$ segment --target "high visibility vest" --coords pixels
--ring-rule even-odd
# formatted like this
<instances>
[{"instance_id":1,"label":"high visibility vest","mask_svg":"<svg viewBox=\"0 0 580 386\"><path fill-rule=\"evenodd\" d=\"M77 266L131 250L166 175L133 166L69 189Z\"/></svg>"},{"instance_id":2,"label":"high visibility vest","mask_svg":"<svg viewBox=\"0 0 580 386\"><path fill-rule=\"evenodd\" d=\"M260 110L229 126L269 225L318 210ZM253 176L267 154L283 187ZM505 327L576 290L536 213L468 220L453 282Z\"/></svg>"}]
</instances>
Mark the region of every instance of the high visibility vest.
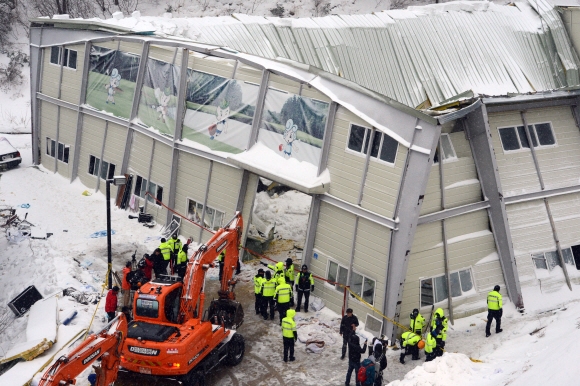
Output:
<instances>
[{"instance_id":1,"label":"high visibility vest","mask_svg":"<svg viewBox=\"0 0 580 386\"><path fill-rule=\"evenodd\" d=\"M163 259L166 260L170 260L171 256L171 252L172 250L168 242L167 241L165 242L160 244L159 247L160 250L163 256Z\"/></svg>"},{"instance_id":2,"label":"high visibility vest","mask_svg":"<svg viewBox=\"0 0 580 386\"><path fill-rule=\"evenodd\" d=\"M312 274L309 272L298 272L297 277L296 283L298 286L298 290L301 291L310 291L311 286L314 285L314 280Z\"/></svg>"},{"instance_id":3,"label":"high visibility vest","mask_svg":"<svg viewBox=\"0 0 580 386\"><path fill-rule=\"evenodd\" d=\"M296 332L296 324L293 318L287 316L282 319L282 333L283 337L288 338L294 338L294 332Z\"/></svg>"},{"instance_id":4,"label":"high visibility vest","mask_svg":"<svg viewBox=\"0 0 580 386\"><path fill-rule=\"evenodd\" d=\"M176 263L179 265L181 264L185 264L187 261L187 253L181 249L180 249L178 254Z\"/></svg>"},{"instance_id":5,"label":"high visibility vest","mask_svg":"<svg viewBox=\"0 0 580 386\"><path fill-rule=\"evenodd\" d=\"M218 261L221 263L223 263L225 258L225 250L223 250L218 257Z\"/></svg>"},{"instance_id":6,"label":"high visibility vest","mask_svg":"<svg viewBox=\"0 0 580 386\"><path fill-rule=\"evenodd\" d=\"M414 332L418 330L422 330L425 324L425 320L423 316L419 313L415 319L411 319L410 324L410 329Z\"/></svg>"},{"instance_id":7,"label":"high visibility vest","mask_svg":"<svg viewBox=\"0 0 580 386\"><path fill-rule=\"evenodd\" d=\"M264 280L262 284L262 295L267 297L271 297L274 296L276 289L276 283L274 279L273 278L269 280L265 279Z\"/></svg>"},{"instance_id":8,"label":"high visibility vest","mask_svg":"<svg viewBox=\"0 0 580 386\"><path fill-rule=\"evenodd\" d=\"M172 238L167 241L171 249L171 251L176 252L180 251L183 245L180 239L179 238L175 239Z\"/></svg>"},{"instance_id":9,"label":"high visibility vest","mask_svg":"<svg viewBox=\"0 0 580 386\"><path fill-rule=\"evenodd\" d=\"M404 332L401 337L401 339L403 342L403 347L411 346L415 346L421 339L422 338L418 335L412 332Z\"/></svg>"},{"instance_id":10,"label":"high visibility vest","mask_svg":"<svg viewBox=\"0 0 580 386\"><path fill-rule=\"evenodd\" d=\"M426 337L425 347L424 349L426 353L432 353L436 346L436 339L430 334L432 333L428 333Z\"/></svg>"},{"instance_id":11,"label":"high visibility vest","mask_svg":"<svg viewBox=\"0 0 580 386\"><path fill-rule=\"evenodd\" d=\"M295 275L294 266L292 263L291 266L289 268L285 269L285 282L291 285L293 284L295 280Z\"/></svg>"},{"instance_id":12,"label":"high visibility vest","mask_svg":"<svg viewBox=\"0 0 580 386\"><path fill-rule=\"evenodd\" d=\"M289 303L291 298L292 298L292 287L288 284L284 283L284 284L279 285L276 287L274 296L277 297L277 302L282 304Z\"/></svg>"},{"instance_id":13,"label":"high visibility vest","mask_svg":"<svg viewBox=\"0 0 580 386\"><path fill-rule=\"evenodd\" d=\"M261 276L257 275L256 275L253 280L254 280L254 286L255 294L259 294L262 288L262 284L265 280L265 278Z\"/></svg>"},{"instance_id":14,"label":"high visibility vest","mask_svg":"<svg viewBox=\"0 0 580 386\"><path fill-rule=\"evenodd\" d=\"M492 291L488 293L487 299L488 309L491 310L498 310L502 308L503 304L502 300L502 296L499 292L495 291Z\"/></svg>"},{"instance_id":15,"label":"high visibility vest","mask_svg":"<svg viewBox=\"0 0 580 386\"><path fill-rule=\"evenodd\" d=\"M447 337L448 321L444 314L443 310L439 307L435 312L432 318L431 326L431 330L434 330L437 326L437 317L439 314L439 318L442 322L442 327L437 338L445 341Z\"/></svg>"}]
</instances>

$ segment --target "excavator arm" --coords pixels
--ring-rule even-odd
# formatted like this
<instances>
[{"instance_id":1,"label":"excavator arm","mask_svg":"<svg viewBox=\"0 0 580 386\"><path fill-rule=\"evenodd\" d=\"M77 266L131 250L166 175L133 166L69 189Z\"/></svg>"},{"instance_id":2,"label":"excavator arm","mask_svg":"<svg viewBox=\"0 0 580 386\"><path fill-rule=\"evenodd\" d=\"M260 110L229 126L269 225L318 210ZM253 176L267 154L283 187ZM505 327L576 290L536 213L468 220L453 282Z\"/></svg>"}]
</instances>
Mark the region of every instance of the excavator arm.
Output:
<instances>
[{"instance_id":1,"label":"excavator arm","mask_svg":"<svg viewBox=\"0 0 580 386\"><path fill-rule=\"evenodd\" d=\"M100 332L89 336L89 337L70 353L59 358L53 365L48 368L39 381L38 386L59 386L72 385L76 384L75 378L99 358L101 358L101 363L100 367L95 367L97 377L96 386L110 386L116 381L119 367L122 346L127 334L127 320L122 312Z\"/></svg>"},{"instance_id":2,"label":"excavator arm","mask_svg":"<svg viewBox=\"0 0 580 386\"><path fill-rule=\"evenodd\" d=\"M233 292L235 281L232 279L235 265L236 265L239 257L238 245L239 247L243 226L243 220L240 212L236 212L234 218L225 226L219 229L206 244L201 245L187 263L187 270L184 279L184 287L180 309L181 324L195 316L195 312L198 306L203 311L203 303L205 296L203 291L203 287L205 278L205 273L222 251L228 249L225 255L221 286L219 293L220 298L234 300L235 296Z\"/></svg>"}]
</instances>

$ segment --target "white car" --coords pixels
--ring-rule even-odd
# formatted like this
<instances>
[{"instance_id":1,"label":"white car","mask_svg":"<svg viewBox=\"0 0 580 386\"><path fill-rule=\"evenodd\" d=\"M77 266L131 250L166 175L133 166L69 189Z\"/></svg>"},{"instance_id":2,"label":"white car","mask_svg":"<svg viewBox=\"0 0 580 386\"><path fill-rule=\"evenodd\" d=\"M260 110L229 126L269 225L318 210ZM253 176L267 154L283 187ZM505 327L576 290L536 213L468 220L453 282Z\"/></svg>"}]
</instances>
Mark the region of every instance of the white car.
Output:
<instances>
[{"instance_id":1,"label":"white car","mask_svg":"<svg viewBox=\"0 0 580 386\"><path fill-rule=\"evenodd\" d=\"M9 169L15 167L20 164L22 160L20 152L10 144L10 142L4 137L0 137L0 170L4 170Z\"/></svg>"}]
</instances>

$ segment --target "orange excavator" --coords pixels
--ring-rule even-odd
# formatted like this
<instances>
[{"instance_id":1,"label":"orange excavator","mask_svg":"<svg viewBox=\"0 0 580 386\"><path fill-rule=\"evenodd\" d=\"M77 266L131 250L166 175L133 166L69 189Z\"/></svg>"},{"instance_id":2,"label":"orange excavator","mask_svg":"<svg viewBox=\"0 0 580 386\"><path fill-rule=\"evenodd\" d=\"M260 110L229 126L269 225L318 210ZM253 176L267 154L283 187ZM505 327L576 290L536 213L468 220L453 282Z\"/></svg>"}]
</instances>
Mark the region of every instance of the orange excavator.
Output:
<instances>
[{"instance_id":1,"label":"orange excavator","mask_svg":"<svg viewBox=\"0 0 580 386\"><path fill-rule=\"evenodd\" d=\"M60 357L55 363L46 370L38 383L38 386L59 386L72 385L76 384L75 378L98 359L100 359L100 366L93 366L97 375L96 382L96 386L107 386L111 385L116 381L118 372L122 346L127 333L127 322L124 314L121 314L111 321L103 330L98 333L91 335L76 348L68 354Z\"/></svg>"},{"instance_id":2,"label":"orange excavator","mask_svg":"<svg viewBox=\"0 0 580 386\"><path fill-rule=\"evenodd\" d=\"M128 327L128 334L123 345L121 360L121 366L130 372L134 380L138 373L169 378L191 386L203 385L206 374L220 363L236 365L241 362L245 349L244 337L235 331L243 322L244 314L240 303L235 300L234 288L236 284L233 275L239 256L238 248L240 244L243 225L242 216L238 211L232 220L225 226L219 229L206 244L201 245L188 261L185 276L182 280L175 276L161 276L143 285L135 294L133 306L133 320ZM218 299L212 301L204 314L205 291L205 278L207 270L214 265L214 260L225 251L223 270Z\"/></svg>"}]
</instances>

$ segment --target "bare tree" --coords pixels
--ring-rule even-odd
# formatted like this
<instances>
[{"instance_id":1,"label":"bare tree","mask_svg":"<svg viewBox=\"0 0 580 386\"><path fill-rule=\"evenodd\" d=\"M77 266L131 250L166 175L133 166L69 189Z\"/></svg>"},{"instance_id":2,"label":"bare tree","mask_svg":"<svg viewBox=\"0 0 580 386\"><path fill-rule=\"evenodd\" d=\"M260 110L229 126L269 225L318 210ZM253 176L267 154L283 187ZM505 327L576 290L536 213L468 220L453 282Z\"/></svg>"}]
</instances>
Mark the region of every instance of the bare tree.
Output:
<instances>
[{"instance_id":1,"label":"bare tree","mask_svg":"<svg viewBox=\"0 0 580 386\"><path fill-rule=\"evenodd\" d=\"M97 16L97 14L94 0L31 0L31 3L34 9L42 16L51 16L55 14L68 14L72 17L77 17L88 18Z\"/></svg>"},{"instance_id":2,"label":"bare tree","mask_svg":"<svg viewBox=\"0 0 580 386\"><path fill-rule=\"evenodd\" d=\"M0 47L3 48L9 44L9 35L12 30L12 26L14 21L16 17L16 0L0 0Z\"/></svg>"}]
</instances>

